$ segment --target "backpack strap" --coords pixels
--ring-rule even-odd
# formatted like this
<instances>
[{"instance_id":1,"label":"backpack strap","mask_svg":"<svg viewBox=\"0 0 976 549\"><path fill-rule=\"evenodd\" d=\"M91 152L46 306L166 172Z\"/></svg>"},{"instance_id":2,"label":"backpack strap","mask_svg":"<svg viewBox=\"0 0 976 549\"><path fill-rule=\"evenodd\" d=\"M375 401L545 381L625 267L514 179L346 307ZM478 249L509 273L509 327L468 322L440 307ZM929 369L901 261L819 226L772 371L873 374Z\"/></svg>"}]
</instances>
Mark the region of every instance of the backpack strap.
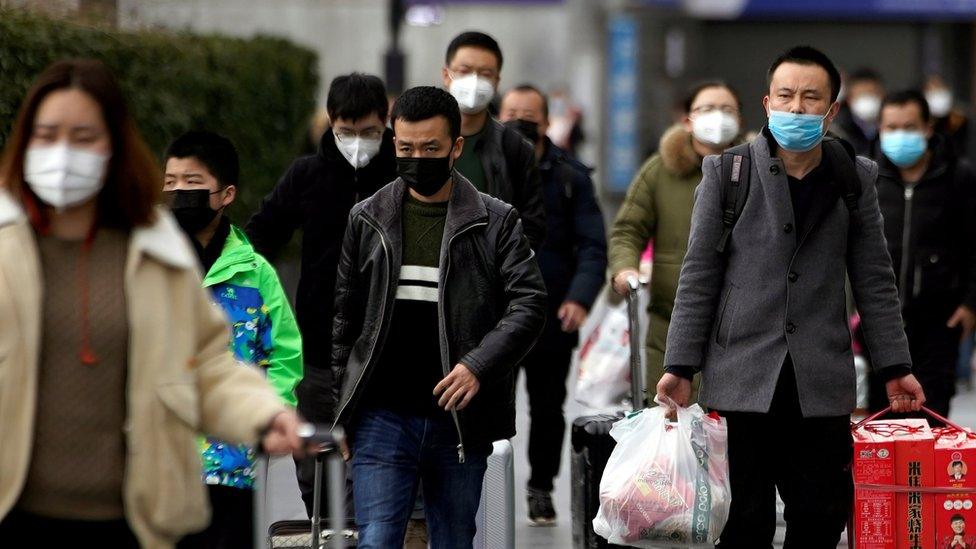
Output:
<instances>
[{"instance_id":1,"label":"backpack strap","mask_svg":"<svg viewBox=\"0 0 976 549\"><path fill-rule=\"evenodd\" d=\"M852 218L857 218L858 204L862 191L861 184L856 169L856 160L852 150L848 149L841 140L828 138L823 141L823 153L827 158L836 184L846 207Z\"/></svg>"},{"instance_id":2,"label":"backpack strap","mask_svg":"<svg viewBox=\"0 0 976 549\"><path fill-rule=\"evenodd\" d=\"M744 143L729 149L722 154L721 161L722 185L720 192L722 203L722 213L723 233L715 250L720 254L726 253L733 229L744 207L748 194L751 176L750 171L751 158L748 143Z\"/></svg>"}]
</instances>

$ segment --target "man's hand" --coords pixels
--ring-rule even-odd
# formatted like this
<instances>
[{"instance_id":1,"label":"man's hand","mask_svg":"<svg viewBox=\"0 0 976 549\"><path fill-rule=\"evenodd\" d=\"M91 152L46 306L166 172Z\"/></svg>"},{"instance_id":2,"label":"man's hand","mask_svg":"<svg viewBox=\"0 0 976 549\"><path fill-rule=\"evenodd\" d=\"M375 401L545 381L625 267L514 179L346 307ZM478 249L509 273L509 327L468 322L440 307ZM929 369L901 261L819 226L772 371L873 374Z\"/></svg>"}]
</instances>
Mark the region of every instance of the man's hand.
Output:
<instances>
[{"instance_id":1,"label":"man's hand","mask_svg":"<svg viewBox=\"0 0 976 549\"><path fill-rule=\"evenodd\" d=\"M577 331L582 324L586 321L587 315L587 309L578 303L573 301L565 301L560 307L557 315L561 323L561 330L567 333L572 333Z\"/></svg>"},{"instance_id":2,"label":"man's hand","mask_svg":"<svg viewBox=\"0 0 976 549\"><path fill-rule=\"evenodd\" d=\"M905 376L891 380L886 383L886 388L889 401L893 412L900 413L919 411L925 402L925 398L923 390L920 384L917 380L914 375L910 374Z\"/></svg>"},{"instance_id":3,"label":"man's hand","mask_svg":"<svg viewBox=\"0 0 976 549\"><path fill-rule=\"evenodd\" d=\"M960 305L956 310L947 323L947 327L954 328L958 326L962 326L962 338L964 339L972 335L976 326L976 314L968 307L964 305Z\"/></svg>"},{"instance_id":4,"label":"man's hand","mask_svg":"<svg viewBox=\"0 0 976 549\"><path fill-rule=\"evenodd\" d=\"M625 269L615 274L612 281L614 290L619 294L623 296L628 295L630 288L627 280L632 277L635 278L639 278L639 272L635 269Z\"/></svg>"},{"instance_id":5,"label":"man's hand","mask_svg":"<svg viewBox=\"0 0 976 549\"><path fill-rule=\"evenodd\" d=\"M440 382L434 389L434 396L439 396L438 405L442 407L447 411L460 410L464 409L478 392L480 388L480 382L467 366L459 363L454 367L453 371Z\"/></svg>"},{"instance_id":6,"label":"man's hand","mask_svg":"<svg viewBox=\"0 0 976 549\"><path fill-rule=\"evenodd\" d=\"M305 445L298 433L299 420L297 414L290 409L275 416L263 437L262 446L269 455L281 455L290 453L299 458L304 457L305 451Z\"/></svg>"},{"instance_id":7,"label":"man's hand","mask_svg":"<svg viewBox=\"0 0 976 549\"><path fill-rule=\"evenodd\" d=\"M691 381L680 376L668 373L664 373L656 388L657 396L661 401L665 397L669 398L681 407L686 407L690 401L692 390L692 386Z\"/></svg>"}]
</instances>

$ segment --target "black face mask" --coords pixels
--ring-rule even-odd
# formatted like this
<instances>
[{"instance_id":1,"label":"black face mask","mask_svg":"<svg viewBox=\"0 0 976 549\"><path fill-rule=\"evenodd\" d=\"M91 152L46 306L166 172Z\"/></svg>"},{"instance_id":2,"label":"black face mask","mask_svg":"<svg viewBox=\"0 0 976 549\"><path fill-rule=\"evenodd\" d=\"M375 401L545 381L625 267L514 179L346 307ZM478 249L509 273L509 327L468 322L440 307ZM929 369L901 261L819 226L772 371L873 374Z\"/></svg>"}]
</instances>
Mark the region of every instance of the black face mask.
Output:
<instances>
[{"instance_id":1,"label":"black face mask","mask_svg":"<svg viewBox=\"0 0 976 549\"><path fill-rule=\"evenodd\" d=\"M436 194L445 184L452 174L451 159L451 151L446 157L426 158L397 158L397 168L398 174L404 181L409 188L426 197Z\"/></svg>"},{"instance_id":2,"label":"black face mask","mask_svg":"<svg viewBox=\"0 0 976 549\"><path fill-rule=\"evenodd\" d=\"M167 191L168 204L181 228L192 237L206 227L220 214L219 210L215 211L210 206L210 194L217 194L205 189L197 190L183 190Z\"/></svg>"},{"instance_id":3,"label":"black face mask","mask_svg":"<svg viewBox=\"0 0 976 549\"><path fill-rule=\"evenodd\" d=\"M538 123L522 119L513 119L504 123L504 125L515 130L534 144L538 143L540 138L538 130Z\"/></svg>"}]
</instances>

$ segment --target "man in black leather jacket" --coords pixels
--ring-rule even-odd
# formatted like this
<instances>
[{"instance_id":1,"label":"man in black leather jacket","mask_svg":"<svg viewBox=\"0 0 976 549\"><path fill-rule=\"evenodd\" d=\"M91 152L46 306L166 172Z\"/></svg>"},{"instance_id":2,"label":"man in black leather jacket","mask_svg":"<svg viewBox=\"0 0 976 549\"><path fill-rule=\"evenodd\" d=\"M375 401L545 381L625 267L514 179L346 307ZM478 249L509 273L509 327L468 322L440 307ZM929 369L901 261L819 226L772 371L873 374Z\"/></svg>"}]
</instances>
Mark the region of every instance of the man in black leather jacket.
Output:
<instances>
[{"instance_id":1,"label":"man in black leather jacket","mask_svg":"<svg viewBox=\"0 0 976 549\"><path fill-rule=\"evenodd\" d=\"M492 442L515 435L514 368L533 345L545 322L546 290L515 208L479 191L452 168L464 145L457 102L445 91L431 87L409 89L398 100L392 115L399 178L352 209L340 259L335 308L332 367L339 388L336 422L350 433L357 523L360 528L359 548L401 546L420 483L433 547L471 546L483 478Z\"/></svg>"}]
</instances>

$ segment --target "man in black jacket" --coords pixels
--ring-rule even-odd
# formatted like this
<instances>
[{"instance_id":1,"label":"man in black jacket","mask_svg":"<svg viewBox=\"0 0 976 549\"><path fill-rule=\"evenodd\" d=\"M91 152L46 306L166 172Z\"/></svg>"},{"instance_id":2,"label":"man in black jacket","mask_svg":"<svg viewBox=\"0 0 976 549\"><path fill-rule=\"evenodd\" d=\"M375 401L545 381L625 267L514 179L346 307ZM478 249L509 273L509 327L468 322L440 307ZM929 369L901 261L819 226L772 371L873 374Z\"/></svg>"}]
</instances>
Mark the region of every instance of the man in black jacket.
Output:
<instances>
[{"instance_id":1,"label":"man in black jacket","mask_svg":"<svg viewBox=\"0 0 976 549\"><path fill-rule=\"evenodd\" d=\"M543 192L533 148L515 129L505 127L489 114L488 107L495 94L499 84L503 58L499 45L492 37L480 32L465 32L454 38L448 47L442 75L444 85L457 100L461 113L461 131L466 143L456 167L477 189L513 205L521 216L531 248L538 251L545 238L546 228Z\"/></svg>"},{"instance_id":2,"label":"man in black jacket","mask_svg":"<svg viewBox=\"0 0 976 549\"><path fill-rule=\"evenodd\" d=\"M955 369L960 337L971 334L976 320L976 180L969 164L956 156L954 149L944 137L933 132L930 111L924 96L918 91L905 91L889 95L882 106L878 187L879 203L884 218L885 234L895 271L912 361L931 408L948 417L950 400L955 391ZM872 383L871 408L878 409L887 405L882 383Z\"/></svg>"},{"instance_id":3,"label":"man in black jacket","mask_svg":"<svg viewBox=\"0 0 976 549\"><path fill-rule=\"evenodd\" d=\"M408 89L394 105L393 116L399 178L351 211L339 265L333 338L333 361L339 406L336 421L351 434L351 457L360 548L387 548L401 546L418 488L422 484L432 547L471 547L483 478L492 441L514 436L514 367L530 349L544 325L546 291L517 213L507 204L476 191L473 185L452 168L464 146L457 103L447 92L430 86Z\"/></svg>"},{"instance_id":4,"label":"man in black jacket","mask_svg":"<svg viewBox=\"0 0 976 549\"><path fill-rule=\"evenodd\" d=\"M548 100L535 86L523 85L510 90L501 103L500 120L507 126L515 128L534 144L544 191L548 236L538 253L539 264L549 297L546 327L538 343L523 363L530 404L531 419L528 452L531 471L527 489L528 515L533 525L550 526L555 524L556 515L552 501L553 480L558 473L565 430L563 407L566 396L565 382L570 368L572 350L578 345L578 331L604 283L607 264L606 235L603 216L595 196L588 169L550 141L546 134L548 127Z\"/></svg>"},{"instance_id":5,"label":"man in black jacket","mask_svg":"<svg viewBox=\"0 0 976 549\"><path fill-rule=\"evenodd\" d=\"M853 72L844 82L847 91L847 96L840 109L833 126L835 133L853 146L856 154L869 157L875 153L878 140L878 118L884 93L884 85L880 74L870 68L863 68Z\"/></svg>"},{"instance_id":6,"label":"man in black jacket","mask_svg":"<svg viewBox=\"0 0 976 549\"><path fill-rule=\"evenodd\" d=\"M245 230L257 251L272 260L286 247L296 230L302 230L301 270L296 303L296 317L303 335L304 378L297 388L298 410L309 421L320 423L331 421L334 413L333 384L330 366L331 338L336 269L349 210L356 204L396 178L392 133L386 129L388 102L383 82L375 76L354 73L332 80L327 100L327 110L333 127L322 136L317 154L300 158L293 163L247 224ZM299 481L307 508L311 510L312 462L306 459L299 467Z\"/></svg>"}]
</instances>

